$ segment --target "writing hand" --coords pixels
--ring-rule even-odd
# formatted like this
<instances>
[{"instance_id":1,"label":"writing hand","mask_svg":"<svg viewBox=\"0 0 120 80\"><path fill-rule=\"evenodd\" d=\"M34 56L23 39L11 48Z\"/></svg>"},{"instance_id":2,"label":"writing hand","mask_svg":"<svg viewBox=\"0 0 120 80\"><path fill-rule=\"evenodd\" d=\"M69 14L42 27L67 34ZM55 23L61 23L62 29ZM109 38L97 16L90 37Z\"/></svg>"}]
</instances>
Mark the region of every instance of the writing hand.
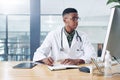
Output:
<instances>
[{"instance_id":1,"label":"writing hand","mask_svg":"<svg viewBox=\"0 0 120 80\"><path fill-rule=\"evenodd\" d=\"M44 64L46 64L50 66L53 66L54 60L50 57L46 58L45 58L41 60Z\"/></svg>"}]
</instances>

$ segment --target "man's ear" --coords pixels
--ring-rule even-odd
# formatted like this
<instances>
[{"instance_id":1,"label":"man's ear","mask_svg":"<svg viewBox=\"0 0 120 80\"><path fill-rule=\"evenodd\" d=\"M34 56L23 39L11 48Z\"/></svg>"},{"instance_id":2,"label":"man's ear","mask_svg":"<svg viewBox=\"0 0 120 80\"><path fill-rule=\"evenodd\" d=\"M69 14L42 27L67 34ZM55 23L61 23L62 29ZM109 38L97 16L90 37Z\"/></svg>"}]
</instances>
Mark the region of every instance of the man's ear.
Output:
<instances>
[{"instance_id":1,"label":"man's ear","mask_svg":"<svg viewBox=\"0 0 120 80\"><path fill-rule=\"evenodd\" d=\"M65 26L66 26L70 25L67 23L69 23L67 18L63 19Z\"/></svg>"},{"instance_id":2,"label":"man's ear","mask_svg":"<svg viewBox=\"0 0 120 80\"><path fill-rule=\"evenodd\" d=\"M63 20L64 24L66 21L66 19L64 17Z\"/></svg>"},{"instance_id":3,"label":"man's ear","mask_svg":"<svg viewBox=\"0 0 120 80\"><path fill-rule=\"evenodd\" d=\"M63 16L63 19L64 23L67 23L67 19L68 15L67 14Z\"/></svg>"},{"instance_id":4,"label":"man's ear","mask_svg":"<svg viewBox=\"0 0 120 80\"><path fill-rule=\"evenodd\" d=\"M67 23L67 18L65 16L63 19L64 23Z\"/></svg>"}]
</instances>

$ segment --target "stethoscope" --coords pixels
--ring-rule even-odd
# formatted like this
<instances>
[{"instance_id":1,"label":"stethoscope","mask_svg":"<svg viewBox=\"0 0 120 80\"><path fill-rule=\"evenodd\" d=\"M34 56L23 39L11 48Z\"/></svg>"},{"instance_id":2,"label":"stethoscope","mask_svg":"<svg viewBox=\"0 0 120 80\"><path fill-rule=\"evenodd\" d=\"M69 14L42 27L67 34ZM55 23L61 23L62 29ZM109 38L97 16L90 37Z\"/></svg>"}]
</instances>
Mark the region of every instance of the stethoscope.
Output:
<instances>
[{"instance_id":1,"label":"stethoscope","mask_svg":"<svg viewBox=\"0 0 120 80\"><path fill-rule=\"evenodd\" d=\"M62 28L61 33L61 46L60 51L64 51L63 42L63 32L64 28ZM75 31L77 35L76 38L77 42L79 37L79 39L81 44L80 48L81 48L83 44L82 40L77 31ZM79 49L76 50L79 51Z\"/></svg>"}]
</instances>

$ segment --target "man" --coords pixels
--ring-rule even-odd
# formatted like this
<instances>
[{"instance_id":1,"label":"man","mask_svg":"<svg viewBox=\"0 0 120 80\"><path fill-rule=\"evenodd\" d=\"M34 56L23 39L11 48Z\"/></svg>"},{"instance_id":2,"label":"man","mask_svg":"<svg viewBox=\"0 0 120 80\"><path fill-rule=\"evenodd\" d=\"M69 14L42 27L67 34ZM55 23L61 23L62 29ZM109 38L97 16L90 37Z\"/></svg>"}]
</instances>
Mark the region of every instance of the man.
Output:
<instances>
[{"instance_id":1,"label":"man","mask_svg":"<svg viewBox=\"0 0 120 80\"><path fill-rule=\"evenodd\" d=\"M79 18L77 10L73 8L66 8L63 12L62 14L63 20L65 24L65 26L64 27L50 32L47 36L42 44L36 51L34 54L33 62L34 61L39 61L44 63L45 64L52 66L54 62L59 61L60 61L60 64L75 65L77 65L85 63L89 63L91 62L91 58L95 57L98 55L95 52L93 47L86 36L86 34L82 32L77 32L79 31L75 30L77 28L78 24L78 20Z\"/></svg>"}]
</instances>

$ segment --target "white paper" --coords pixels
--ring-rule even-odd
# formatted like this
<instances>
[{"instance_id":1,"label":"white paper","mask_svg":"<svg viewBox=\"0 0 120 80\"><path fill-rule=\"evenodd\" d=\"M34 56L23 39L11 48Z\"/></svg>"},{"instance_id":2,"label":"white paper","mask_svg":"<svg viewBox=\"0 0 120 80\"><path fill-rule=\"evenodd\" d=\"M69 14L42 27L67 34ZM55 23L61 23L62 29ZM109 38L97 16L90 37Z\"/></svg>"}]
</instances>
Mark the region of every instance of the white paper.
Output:
<instances>
[{"instance_id":1,"label":"white paper","mask_svg":"<svg viewBox=\"0 0 120 80\"><path fill-rule=\"evenodd\" d=\"M58 70L71 69L75 69L80 68L80 66L74 65L64 65L60 64L62 65L59 64L58 65L48 66L48 69L52 70L50 71Z\"/></svg>"}]
</instances>

